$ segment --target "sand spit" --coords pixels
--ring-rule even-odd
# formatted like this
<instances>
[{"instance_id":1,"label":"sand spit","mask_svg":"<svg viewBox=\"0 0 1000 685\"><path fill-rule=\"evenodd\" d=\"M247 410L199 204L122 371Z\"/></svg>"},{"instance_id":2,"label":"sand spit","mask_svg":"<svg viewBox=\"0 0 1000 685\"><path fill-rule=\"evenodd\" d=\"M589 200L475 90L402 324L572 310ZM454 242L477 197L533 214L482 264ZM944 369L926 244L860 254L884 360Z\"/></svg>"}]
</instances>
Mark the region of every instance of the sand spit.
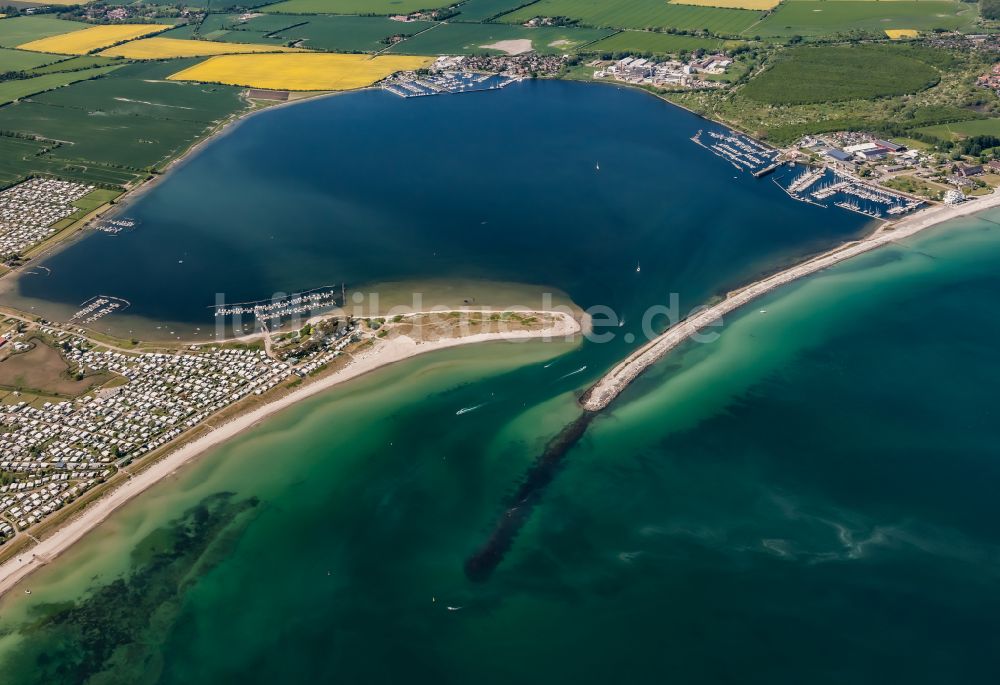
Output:
<instances>
[{"instance_id":1,"label":"sand spit","mask_svg":"<svg viewBox=\"0 0 1000 685\"><path fill-rule=\"evenodd\" d=\"M580 399L584 410L595 412L605 408L639 375L684 341L720 318L779 287L895 241L911 236L928 228L950 220L1000 206L1000 191L988 196L958 205L945 205L928 208L896 222L885 224L869 237L859 241L846 244L733 292L720 302L675 325L627 357L590 388Z\"/></svg>"}]
</instances>

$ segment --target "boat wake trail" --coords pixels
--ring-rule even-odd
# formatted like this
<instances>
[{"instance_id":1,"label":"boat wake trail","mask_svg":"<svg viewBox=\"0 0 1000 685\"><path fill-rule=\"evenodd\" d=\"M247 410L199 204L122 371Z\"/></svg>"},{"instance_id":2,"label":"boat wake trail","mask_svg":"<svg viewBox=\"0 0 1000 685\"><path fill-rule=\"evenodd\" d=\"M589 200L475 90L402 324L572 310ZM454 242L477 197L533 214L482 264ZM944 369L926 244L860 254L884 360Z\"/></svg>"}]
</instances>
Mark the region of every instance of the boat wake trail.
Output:
<instances>
[{"instance_id":1,"label":"boat wake trail","mask_svg":"<svg viewBox=\"0 0 1000 685\"><path fill-rule=\"evenodd\" d=\"M469 579L478 582L487 581L511 547L518 533L530 517L532 510L539 501L545 489L555 476L566 453L584 434L589 423L597 414L592 412L585 413L566 426L546 447L543 453L532 466L499 517L490 536L482 546L465 561L465 573Z\"/></svg>"},{"instance_id":2,"label":"boat wake trail","mask_svg":"<svg viewBox=\"0 0 1000 685\"><path fill-rule=\"evenodd\" d=\"M483 407L487 403L482 403L475 406L462 408L455 412L455 416L460 416L471 412Z\"/></svg>"},{"instance_id":3,"label":"boat wake trail","mask_svg":"<svg viewBox=\"0 0 1000 685\"><path fill-rule=\"evenodd\" d=\"M563 375L556 379L556 381L562 380L575 375L581 373L587 369L586 364L578 369Z\"/></svg>"}]
</instances>

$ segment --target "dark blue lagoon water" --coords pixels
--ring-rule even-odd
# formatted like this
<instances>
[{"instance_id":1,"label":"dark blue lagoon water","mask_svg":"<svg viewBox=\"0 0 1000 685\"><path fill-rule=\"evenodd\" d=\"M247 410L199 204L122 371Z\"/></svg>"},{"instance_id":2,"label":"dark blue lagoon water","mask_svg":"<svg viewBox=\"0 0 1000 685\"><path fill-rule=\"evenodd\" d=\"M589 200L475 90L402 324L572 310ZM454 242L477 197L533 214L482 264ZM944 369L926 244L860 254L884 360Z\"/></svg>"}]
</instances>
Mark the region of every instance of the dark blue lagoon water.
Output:
<instances>
[{"instance_id":1,"label":"dark blue lagoon water","mask_svg":"<svg viewBox=\"0 0 1000 685\"><path fill-rule=\"evenodd\" d=\"M221 292L229 302L265 299L275 294L346 282L351 289L392 282L460 281L478 302L489 298L492 282L529 283L531 296L547 289L563 291L584 308L601 302L628 318L676 291L687 309L766 270L860 232L862 220L838 209L825 210L789 200L770 180L754 180L688 140L696 131L714 126L643 92L612 87L542 80L487 93L404 100L377 90L316 100L264 112L242 122L128 205L122 213L139 221L138 229L112 236L96 231L43 262L52 271L24 277L7 301L64 319L85 299L101 293L130 300L129 316L104 319L101 326L155 333L154 324L181 334L213 322L209 308Z\"/></svg>"}]
</instances>

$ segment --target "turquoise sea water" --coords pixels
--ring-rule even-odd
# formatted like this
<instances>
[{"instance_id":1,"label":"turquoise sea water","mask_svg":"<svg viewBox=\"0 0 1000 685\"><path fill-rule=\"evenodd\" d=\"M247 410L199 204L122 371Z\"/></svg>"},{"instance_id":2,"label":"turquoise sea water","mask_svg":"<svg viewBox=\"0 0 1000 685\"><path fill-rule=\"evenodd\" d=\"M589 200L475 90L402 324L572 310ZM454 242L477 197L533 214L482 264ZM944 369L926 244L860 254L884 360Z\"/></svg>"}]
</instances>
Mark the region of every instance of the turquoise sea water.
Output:
<instances>
[{"instance_id":1,"label":"turquoise sea water","mask_svg":"<svg viewBox=\"0 0 1000 685\"><path fill-rule=\"evenodd\" d=\"M31 578L0 604L0 673L12 683L532 682L743 683L989 682L997 679L998 539L995 495L999 365L993 353L1000 326L991 308L1000 291L1000 227L989 221L970 218L858 259L778 291L727 322L717 342L682 348L629 388L574 446L503 563L485 583L467 580L463 562L485 539L526 470L556 431L580 414L575 395L622 347L558 343L481 346L428 355L380 371L292 409L207 456L125 508L81 544ZM718 261L728 242L710 240L682 281L703 298L739 275L741 260ZM593 367L585 374L561 378L583 362ZM781 261L788 245L761 258ZM583 300L568 279L557 285ZM709 264L732 266L712 275Z\"/></svg>"}]
</instances>

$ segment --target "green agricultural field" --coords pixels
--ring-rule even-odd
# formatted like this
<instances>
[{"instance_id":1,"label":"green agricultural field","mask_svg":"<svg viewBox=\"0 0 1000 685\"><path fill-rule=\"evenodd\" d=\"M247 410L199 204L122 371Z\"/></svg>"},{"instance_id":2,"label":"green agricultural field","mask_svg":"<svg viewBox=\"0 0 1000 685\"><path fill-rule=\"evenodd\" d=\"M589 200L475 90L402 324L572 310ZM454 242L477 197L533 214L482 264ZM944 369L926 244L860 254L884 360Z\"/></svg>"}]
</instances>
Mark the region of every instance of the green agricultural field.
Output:
<instances>
[{"instance_id":1,"label":"green agricultural field","mask_svg":"<svg viewBox=\"0 0 1000 685\"><path fill-rule=\"evenodd\" d=\"M386 15L405 14L421 10L428 10L446 7L452 4L452 0L288 0L264 7L260 11L281 14L343 14L347 15L366 14Z\"/></svg>"},{"instance_id":2,"label":"green agricultural field","mask_svg":"<svg viewBox=\"0 0 1000 685\"><path fill-rule=\"evenodd\" d=\"M54 158L44 153L53 147L53 143L43 142L0 135L0 188L14 184L33 174L49 174L70 180L74 180L94 184L123 185L137 179L136 174L121 170L101 167L93 164L83 165L71 163Z\"/></svg>"},{"instance_id":3,"label":"green agricultural field","mask_svg":"<svg viewBox=\"0 0 1000 685\"><path fill-rule=\"evenodd\" d=\"M185 24L166 31L159 34L158 35L162 37L167 37L177 39L191 39L197 37L198 28L198 24Z\"/></svg>"},{"instance_id":4,"label":"green agricultural field","mask_svg":"<svg viewBox=\"0 0 1000 685\"><path fill-rule=\"evenodd\" d=\"M44 143L5 136L0 136L0 187L6 187L22 179L32 170L31 161L47 147Z\"/></svg>"},{"instance_id":5,"label":"green agricultural field","mask_svg":"<svg viewBox=\"0 0 1000 685\"><path fill-rule=\"evenodd\" d=\"M208 14L200 24L185 24L161 35L176 38L188 38L199 37L212 40L218 40L216 36L235 32L248 34L247 39L234 40L229 42L268 42L265 36L270 33L307 21L310 17L285 15L261 15L246 21L240 21L240 14Z\"/></svg>"},{"instance_id":6,"label":"green agricultural field","mask_svg":"<svg viewBox=\"0 0 1000 685\"><path fill-rule=\"evenodd\" d=\"M199 26L201 32L224 31L252 31L266 34L293 26L309 19L308 17L285 14L260 14L245 21L240 20L241 14L208 14Z\"/></svg>"},{"instance_id":7,"label":"green agricultural field","mask_svg":"<svg viewBox=\"0 0 1000 685\"><path fill-rule=\"evenodd\" d=\"M160 81L167 73L197 60L178 60L168 63L129 64L105 78L89 81L40 95L0 109L0 132L34 136L62 143L38 159L52 166L68 166L86 169L88 178L104 183L121 184L143 175L144 168L157 168L182 152L219 122L245 107L236 88Z\"/></svg>"},{"instance_id":8,"label":"green agricultural field","mask_svg":"<svg viewBox=\"0 0 1000 685\"><path fill-rule=\"evenodd\" d=\"M386 49L390 45L386 40L389 36L400 35L411 36L434 26L434 22L399 22L383 17L333 16L311 16L301 18L309 21L278 32L281 42L302 41L301 47L338 52L374 52Z\"/></svg>"},{"instance_id":9,"label":"green agricultural field","mask_svg":"<svg viewBox=\"0 0 1000 685\"><path fill-rule=\"evenodd\" d=\"M737 43L720 39L685 35L640 31L623 31L595 43L587 47L587 52L602 53L632 52L641 53L666 54L675 54L683 50L690 51L701 49L710 51L723 49Z\"/></svg>"},{"instance_id":10,"label":"green agricultural field","mask_svg":"<svg viewBox=\"0 0 1000 685\"><path fill-rule=\"evenodd\" d=\"M265 15L242 22L238 21L238 15L208 15L200 26L183 26L161 35L174 38L200 38L222 42L285 45L302 40L302 47L332 52L375 52L388 48L387 38L394 35L412 35L435 25L432 21L400 22L379 16L293 15Z\"/></svg>"},{"instance_id":11,"label":"green agricultural field","mask_svg":"<svg viewBox=\"0 0 1000 685\"><path fill-rule=\"evenodd\" d=\"M749 30L748 34L770 37L787 38L795 35L810 37L864 31L880 35L886 29L914 29L924 31L940 28L952 30L969 29L975 25L978 9L975 3L928 0L910 0L874 1L856 0L790 0L781 5L761 23Z\"/></svg>"},{"instance_id":12,"label":"green agricultural field","mask_svg":"<svg viewBox=\"0 0 1000 685\"><path fill-rule=\"evenodd\" d=\"M652 28L674 28L686 30L708 30L713 33L723 35L738 35L760 20L762 12L669 4L663 0L538 0L540 1L501 17L500 21L511 23L523 23L535 17L568 17L586 25L600 27L647 29Z\"/></svg>"},{"instance_id":13,"label":"green agricultural field","mask_svg":"<svg viewBox=\"0 0 1000 685\"><path fill-rule=\"evenodd\" d=\"M37 15L0 19L0 47L14 47L35 40L87 28L87 24L62 20L45 15Z\"/></svg>"},{"instance_id":14,"label":"green agricultural field","mask_svg":"<svg viewBox=\"0 0 1000 685\"><path fill-rule=\"evenodd\" d=\"M36 53L4 48L0 48L0 73L27 71L46 64L63 59L63 56L57 55L50 55L42 53Z\"/></svg>"},{"instance_id":15,"label":"green agricultural field","mask_svg":"<svg viewBox=\"0 0 1000 685\"><path fill-rule=\"evenodd\" d=\"M174 82L160 82L168 75L201 61L196 58L157 63L133 63L122 67L109 78L77 85L72 88L32 98L33 102L66 108L73 108L99 115L113 111L136 115L207 123L223 119L240 106L239 89L224 87L214 89Z\"/></svg>"},{"instance_id":16,"label":"green agricultural field","mask_svg":"<svg viewBox=\"0 0 1000 685\"><path fill-rule=\"evenodd\" d=\"M234 23L233 28L226 28L224 22L228 15L208 15L202 24L185 24L169 30L159 35L163 37L178 39L199 39L240 43L271 43L281 45L280 39L267 38L269 32L246 29L247 23L241 25Z\"/></svg>"},{"instance_id":17,"label":"green agricultural field","mask_svg":"<svg viewBox=\"0 0 1000 685\"><path fill-rule=\"evenodd\" d=\"M837 46L833 47L803 47L787 50L774 65L755 78L742 89L741 95L760 103L775 105L792 105L865 99L912 93L928 88L939 81L939 73L934 68L919 60L897 53L889 46Z\"/></svg>"},{"instance_id":18,"label":"green agricultural field","mask_svg":"<svg viewBox=\"0 0 1000 685\"><path fill-rule=\"evenodd\" d=\"M296 15L262 14L245 21L239 20L242 15L234 14L232 15L208 15L203 25L213 29L242 30L261 32L265 34L282 30L311 20L315 17Z\"/></svg>"},{"instance_id":19,"label":"green agricultural field","mask_svg":"<svg viewBox=\"0 0 1000 685\"><path fill-rule=\"evenodd\" d=\"M62 59L60 61L30 70L32 74L45 74L61 72L75 71L100 66L105 66L113 64L121 64L123 60L112 58L104 57L93 55L86 55L84 56L74 57L67 59L63 56L58 56Z\"/></svg>"},{"instance_id":20,"label":"green agricultural field","mask_svg":"<svg viewBox=\"0 0 1000 685\"><path fill-rule=\"evenodd\" d=\"M208 128L207 124L183 120L134 115L139 106L126 106L118 110L110 102L108 112L98 113L50 106L29 100L0 109L0 131L12 130L48 139L65 141L50 157L85 165L95 163L106 166L121 166L134 174L146 168L155 168L170 156L179 153Z\"/></svg>"},{"instance_id":21,"label":"green agricultural field","mask_svg":"<svg viewBox=\"0 0 1000 685\"><path fill-rule=\"evenodd\" d=\"M1000 119L995 118L960 122L927 127L916 129L921 133L933 136L941 140L958 140L970 137L987 135L1000 137Z\"/></svg>"},{"instance_id":22,"label":"green agricultural field","mask_svg":"<svg viewBox=\"0 0 1000 685\"><path fill-rule=\"evenodd\" d=\"M106 204L120 195L117 191L98 188L71 204L81 211L80 218Z\"/></svg>"},{"instance_id":23,"label":"green agricultural field","mask_svg":"<svg viewBox=\"0 0 1000 685\"><path fill-rule=\"evenodd\" d=\"M549 27L531 28L501 24L477 24L447 23L436 27L398 44L391 49L392 53L423 55L462 54L504 54L501 50L482 47L503 41L530 40L532 49L543 54L564 54L611 35L611 30L568 27Z\"/></svg>"},{"instance_id":24,"label":"green agricultural field","mask_svg":"<svg viewBox=\"0 0 1000 685\"><path fill-rule=\"evenodd\" d=\"M65 72L42 75L31 78L0 82L0 106L26 97L47 91L79 81L96 78L118 68L114 66L108 66L72 72Z\"/></svg>"},{"instance_id":25,"label":"green agricultural field","mask_svg":"<svg viewBox=\"0 0 1000 685\"><path fill-rule=\"evenodd\" d=\"M485 21L513 11L530 4L535 0L465 0L458 8L460 12L459 21L479 22Z\"/></svg>"}]
</instances>

